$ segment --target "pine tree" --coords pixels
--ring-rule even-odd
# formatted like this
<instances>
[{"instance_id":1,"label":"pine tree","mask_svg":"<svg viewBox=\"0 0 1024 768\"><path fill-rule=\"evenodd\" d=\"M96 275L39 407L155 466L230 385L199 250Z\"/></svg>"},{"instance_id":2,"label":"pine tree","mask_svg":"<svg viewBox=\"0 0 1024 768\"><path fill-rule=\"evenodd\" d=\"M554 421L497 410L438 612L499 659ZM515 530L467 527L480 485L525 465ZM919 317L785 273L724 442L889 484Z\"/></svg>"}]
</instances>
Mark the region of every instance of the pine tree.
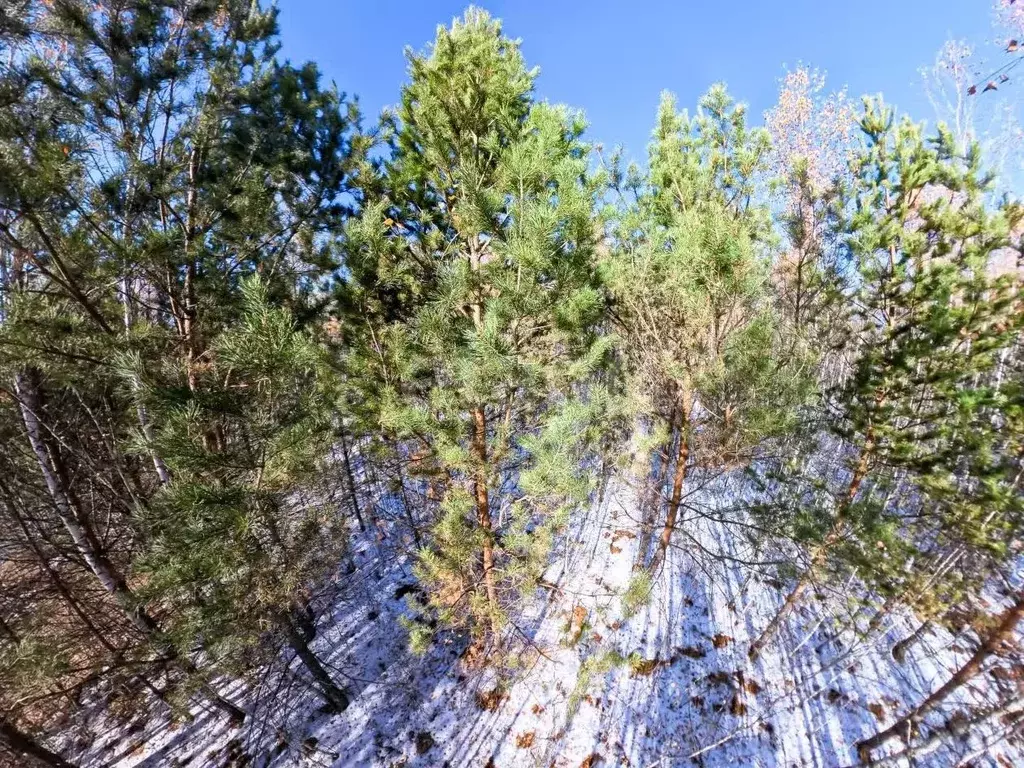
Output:
<instances>
[{"instance_id":1,"label":"pine tree","mask_svg":"<svg viewBox=\"0 0 1024 768\"><path fill-rule=\"evenodd\" d=\"M587 500L590 470L580 464L602 399L587 377L601 364L609 344L594 333L604 305L592 264L600 228L594 213L602 179L590 175L581 117L563 108L533 102L534 72L527 70L518 47L485 12L472 9L449 29L441 28L429 53L409 55L410 83L403 89L393 146L377 198L371 198L349 234L351 281L345 301L361 319L350 321L350 333L362 343L347 363L378 425L418 467L430 467L432 525L429 540L420 551L418 573L445 625L468 626L478 638L488 635L497 643L516 596L533 592L553 540L571 510Z\"/></svg>"},{"instance_id":2,"label":"pine tree","mask_svg":"<svg viewBox=\"0 0 1024 768\"><path fill-rule=\"evenodd\" d=\"M799 532L813 542L808 566L776 616L749 649L755 658L829 562L851 565L867 583L891 594L911 561L935 541L934 526L955 527L953 537L965 542L977 520L978 492L986 493L986 475L999 471L987 454L1000 437L999 421L991 416L1003 398L993 390L991 377L1000 353L1020 332L1019 301L1009 280L990 277L991 255L1006 245L1017 208L988 211L983 194L990 180L982 174L976 148L960 154L944 129L927 145L918 126L906 119L895 125L892 111L868 100L861 123L866 142L858 157L849 215L843 229L858 275L850 301L853 360L848 377L824 394L828 428L844 447L844 477L839 484L816 480L798 486L814 488L819 504L809 505L807 494L793 495ZM887 504L885 491L909 487L918 495L915 504ZM985 532L998 537L996 524Z\"/></svg>"},{"instance_id":3,"label":"pine tree","mask_svg":"<svg viewBox=\"0 0 1024 768\"><path fill-rule=\"evenodd\" d=\"M158 424L148 402L156 390L171 399L211 402L226 386L206 376L223 328L234 324L244 311L242 277L262 273L271 305L290 304L298 321L309 324L319 309L315 295L338 267L328 235L341 229L361 162L362 140L354 130L357 115L336 90L322 87L315 65L297 67L277 61L276 13L248 0L220 2L29 0L0 29L4 54L0 72L0 261L7 293L1 330L4 381L22 427L4 448L14 473L10 487L14 513L40 523L26 528L22 539L68 604L113 645L147 639L136 651L143 658L154 650L236 716L244 713L217 698L188 657L195 647L174 645L175 617L156 616L134 585L137 559L149 545L146 518L176 478L155 445L170 425ZM110 597L98 606L94 589L83 589L80 579L46 570L45 561L54 547L81 564ZM210 451L243 438L213 419L204 438ZM42 488L50 501L44 517L36 516L33 494ZM107 601L122 606L123 622L107 621ZM117 534L101 541L94 530L101 520ZM95 656L98 669L110 664Z\"/></svg>"},{"instance_id":4,"label":"pine tree","mask_svg":"<svg viewBox=\"0 0 1024 768\"><path fill-rule=\"evenodd\" d=\"M345 537L338 516L322 505L292 498L296 491L314 480L333 439L333 409L337 399L335 377L318 342L298 329L288 311L271 307L266 286L253 276L243 282L244 310L236 324L211 340L211 361L200 376L179 370L177 391L143 381L144 403L156 419L153 445L164 458L175 479L158 492L142 516L149 546L138 567L148 578L146 594L170 607L169 630L176 647L189 648L200 642L211 656L244 673L238 659L250 660L273 633L293 649L327 702L340 712L350 701L307 645L315 628L308 625L309 593L330 577L340 559ZM125 375L132 376L129 360Z\"/></svg>"},{"instance_id":5,"label":"pine tree","mask_svg":"<svg viewBox=\"0 0 1024 768\"><path fill-rule=\"evenodd\" d=\"M705 96L695 117L678 113L672 96L663 96L651 148L649 177L636 205L625 209L619 227L618 244L603 263L634 389L650 393L647 407L654 427L662 427L668 445L675 445L671 490L660 539L649 568L659 569L676 526L689 464L710 467L743 463L760 442L787 429L795 407L805 396L808 382L796 366L783 359L777 320L767 295L767 261L771 238L767 209L756 202L756 185L769 146L763 131L747 129L744 106L735 104L720 85Z\"/></svg>"}]
</instances>

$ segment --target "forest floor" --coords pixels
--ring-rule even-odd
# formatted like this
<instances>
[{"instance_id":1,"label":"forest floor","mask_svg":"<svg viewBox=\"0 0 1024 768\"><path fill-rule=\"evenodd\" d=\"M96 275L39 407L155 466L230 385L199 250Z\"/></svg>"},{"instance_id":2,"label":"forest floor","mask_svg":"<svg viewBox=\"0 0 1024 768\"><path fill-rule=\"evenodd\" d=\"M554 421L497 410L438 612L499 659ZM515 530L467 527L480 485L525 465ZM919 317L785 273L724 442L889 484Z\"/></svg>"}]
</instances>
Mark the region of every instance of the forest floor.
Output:
<instances>
[{"instance_id":1,"label":"forest floor","mask_svg":"<svg viewBox=\"0 0 1024 768\"><path fill-rule=\"evenodd\" d=\"M387 531L354 539L356 573L339 577L340 597L321 618L314 647L353 695L352 705L340 715L321 712L318 701L296 678L297 666L270 674L254 690L224 689L253 713L242 728L230 728L224 719L201 711L191 723L175 726L159 712L132 725L106 728L103 715L84 719L75 735L82 767L194 766L472 766L480 768L610 766L787 767L835 768L857 764L853 744L892 721L942 682L969 651L943 630L927 634L901 665L888 650L916 626L910 617L892 616L884 634L867 641L851 631L836 631L837 617L850 612L839 597L843 585L822 586L817 600L807 601L755 664L747 659L748 644L776 611L782 597L778 583L755 576L749 560L765 560L718 513L745 488L739 474L716 478L686 497L685 537L679 537L649 598L631 617L623 614L623 595L630 581L639 538L637 495L627 482L612 479L600 503L575 523L545 578L558 589L538 590L537 599L510 635L519 666L499 670L467 664L465 642L448 636L423 657L410 655L398 616L413 616L408 586L415 583L408 560L389 556ZM921 766L1024 766L1022 744L999 732L997 719L988 726L971 729L915 763ZM941 707L946 717L960 706L981 704L1001 685L1020 685L1006 675L987 673ZM949 726L941 714L926 721L925 731Z\"/></svg>"}]
</instances>

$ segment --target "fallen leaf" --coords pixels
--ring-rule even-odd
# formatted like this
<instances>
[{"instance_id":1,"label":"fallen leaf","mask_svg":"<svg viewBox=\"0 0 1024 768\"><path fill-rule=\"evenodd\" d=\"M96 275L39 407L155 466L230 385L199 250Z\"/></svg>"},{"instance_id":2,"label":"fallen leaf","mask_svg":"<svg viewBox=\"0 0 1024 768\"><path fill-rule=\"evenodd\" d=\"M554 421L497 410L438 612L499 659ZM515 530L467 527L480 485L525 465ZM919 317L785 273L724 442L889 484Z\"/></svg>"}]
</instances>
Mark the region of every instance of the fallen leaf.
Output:
<instances>
[{"instance_id":1,"label":"fallen leaf","mask_svg":"<svg viewBox=\"0 0 1024 768\"><path fill-rule=\"evenodd\" d=\"M479 708L488 711L496 711L500 707L502 702L507 698L508 694L500 689L496 688L486 692L477 692L476 697L476 701Z\"/></svg>"},{"instance_id":2,"label":"fallen leaf","mask_svg":"<svg viewBox=\"0 0 1024 768\"><path fill-rule=\"evenodd\" d=\"M633 676L648 676L661 666L669 663L655 658L653 659L643 659L633 664L632 668Z\"/></svg>"},{"instance_id":3,"label":"fallen leaf","mask_svg":"<svg viewBox=\"0 0 1024 768\"><path fill-rule=\"evenodd\" d=\"M739 692L733 695L730 705L730 713L735 716L741 716L747 713L747 705L742 701Z\"/></svg>"}]
</instances>

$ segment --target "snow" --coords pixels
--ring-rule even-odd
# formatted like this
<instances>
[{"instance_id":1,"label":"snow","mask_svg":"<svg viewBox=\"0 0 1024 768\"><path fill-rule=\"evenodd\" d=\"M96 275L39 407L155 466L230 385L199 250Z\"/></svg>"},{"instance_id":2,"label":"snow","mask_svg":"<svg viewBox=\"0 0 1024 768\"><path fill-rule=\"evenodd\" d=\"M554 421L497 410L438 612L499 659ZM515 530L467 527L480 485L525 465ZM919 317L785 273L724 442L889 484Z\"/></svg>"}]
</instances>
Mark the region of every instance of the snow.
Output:
<instances>
[{"instance_id":1,"label":"snow","mask_svg":"<svg viewBox=\"0 0 1024 768\"><path fill-rule=\"evenodd\" d=\"M678 537L648 600L632 617L624 617L622 596L633 575L639 516L636 492L624 478L612 479L600 503L575 520L544 579L559 589L539 591L506 640L519 667L468 669L460 658L466 642L447 634L422 659L409 654L398 617L414 615L406 597L395 598L399 586L414 583L409 561L386 553L398 551L391 530L354 538L355 573L340 577L337 599L321 617L314 648L354 697L343 714L323 714L315 697L296 679L303 674L294 661L268 672L254 690L223 689L252 712L242 729L232 729L220 716L200 711L193 722L173 729L160 710L133 732L97 714L79 727L97 735L74 756L84 766L208 766L251 763L260 766L581 766L590 757L594 765L737 767L809 766L828 768L857 764L852 745L889 723L943 682L968 652L943 631L927 635L903 665L893 661L888 648L915 628L912 617L895 616L882 636L865 640L848 631L838 635L831 618L847 610L824 584L820 600L807 600L754 664L747 659L747 647L778 609L782 594L745 561L763 558L711 512L728 507L745 489L739 472L705 482L686 496L685 536ZM929 728L939 727L959 705L984 703L997 684L987 673L926 720ZM982 744L987 733L978 729L921 760L919 765L952 766ZM971 764L977 766L1024 765L1021 747L1001 738ZM732 561L709 557L709 552L728 555Z\"/></svg>"}]
</instances>

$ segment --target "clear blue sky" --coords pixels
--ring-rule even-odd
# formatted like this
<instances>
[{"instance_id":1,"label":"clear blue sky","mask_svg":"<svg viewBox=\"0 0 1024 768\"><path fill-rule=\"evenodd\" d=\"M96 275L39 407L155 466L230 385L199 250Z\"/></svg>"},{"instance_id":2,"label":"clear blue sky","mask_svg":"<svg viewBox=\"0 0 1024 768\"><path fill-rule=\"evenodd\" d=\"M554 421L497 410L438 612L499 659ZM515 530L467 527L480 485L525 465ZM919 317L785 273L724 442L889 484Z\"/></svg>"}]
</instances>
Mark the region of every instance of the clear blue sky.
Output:
<instances>
[{"instance_id":1,"label":"clear blue sky","mask_svg":"<svg viewBox=\"0 0 1024 768\"><path fill-rule=\"evenodd\" d=\"M748 103L758 117L773 103L784 66L805 62L827 71L831 86L847 85L852 95L880 92L918 119L932 119L932 112L919 88L918 68L933 61L937 49L950 36L982 42L993 39L991 0L715 0L711 2L634 0L625 1L496 0L476 3L504 21L506 34L521 38L527 63L542 70L537 86L539 97L584 109L590 123L591 140L624 145L632 157L643 160L660 91L667 88L678 94L681 106L691 106L713 81L725 80L734 96ZM426 0L279 0L284 56L296 61L311 59L345 92L358 95L367 121L374 120L383 106L396 103L407 72L403 52L406 45L421 51L433 38L436 26L460 15L468 3Z\"/></svg>"}]
</instances>

